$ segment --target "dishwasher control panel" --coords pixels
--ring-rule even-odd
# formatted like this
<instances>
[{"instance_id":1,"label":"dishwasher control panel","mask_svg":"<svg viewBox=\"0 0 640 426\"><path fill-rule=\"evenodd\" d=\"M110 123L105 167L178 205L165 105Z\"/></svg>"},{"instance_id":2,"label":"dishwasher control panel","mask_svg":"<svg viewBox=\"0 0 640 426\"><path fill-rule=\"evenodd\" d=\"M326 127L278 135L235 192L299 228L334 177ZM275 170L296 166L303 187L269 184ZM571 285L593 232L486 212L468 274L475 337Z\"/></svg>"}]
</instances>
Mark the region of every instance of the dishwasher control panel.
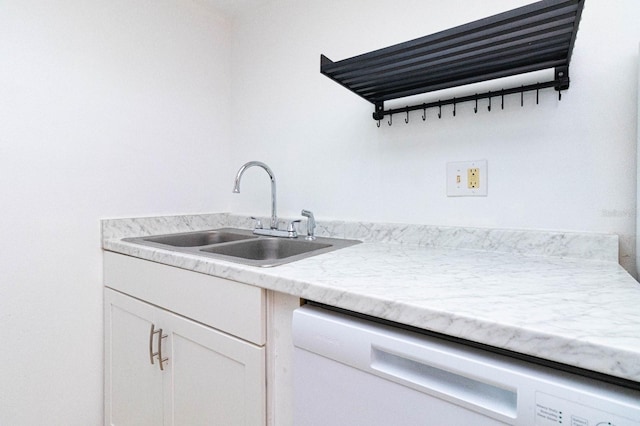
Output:
<instances>
[{"instance_id":1,"label":"dishwasher control panel","mask_svg":"<svg viewBox=\"0 0 640 426\"><path fill-rule=\"evenodd\" d=\"M536 392L535 403L535 425L546 426L638 426L640 422L640 412L637 408L625 406L614 401L598 398L598 401L589 401L589 395L580 399L590 405L584 405L577 402L540 392ZM624 417L615 413L632 416L633 418Z\"/></svg>"}]
</instances>

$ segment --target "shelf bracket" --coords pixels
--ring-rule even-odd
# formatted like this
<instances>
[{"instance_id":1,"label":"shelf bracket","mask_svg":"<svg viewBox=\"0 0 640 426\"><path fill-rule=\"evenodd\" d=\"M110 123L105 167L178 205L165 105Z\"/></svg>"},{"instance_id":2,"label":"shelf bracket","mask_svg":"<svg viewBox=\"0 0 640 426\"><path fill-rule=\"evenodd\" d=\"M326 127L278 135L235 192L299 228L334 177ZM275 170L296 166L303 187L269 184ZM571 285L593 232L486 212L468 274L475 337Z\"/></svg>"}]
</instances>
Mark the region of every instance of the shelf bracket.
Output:
<instances>
[{"instance_id":1,"label":"shelf bracket","mask_svg":"<svg viewBox=\"0 0 640 426\"><path fill-rule=\"evenodd\" d=\"M555 86L555 90L559 91L568 89L570 84L569 73L569 66L560 66L555 68L555 80L559 83Z\"/></svg>"},{"instance_id":2,"label":"shelf bracket","mask_svg":"<svg viewBox=\"0 0 640 426\"><path fill-rule=\"evenodd\" d=\"M373 115L374 120L381 120L384 116L385 115L384 110L384 102L375 102L375 109Z\"/></svg>"}]
</instances>

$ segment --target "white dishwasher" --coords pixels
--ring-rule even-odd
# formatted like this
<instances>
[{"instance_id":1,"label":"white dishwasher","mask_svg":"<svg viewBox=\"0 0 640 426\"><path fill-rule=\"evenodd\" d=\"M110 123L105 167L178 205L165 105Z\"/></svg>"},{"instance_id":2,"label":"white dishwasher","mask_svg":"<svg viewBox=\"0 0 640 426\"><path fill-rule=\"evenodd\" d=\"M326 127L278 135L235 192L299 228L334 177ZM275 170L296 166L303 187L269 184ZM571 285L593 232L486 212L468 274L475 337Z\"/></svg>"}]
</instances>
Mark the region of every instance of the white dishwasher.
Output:
<instances>
[{"instance_id":1,"label":"white dishwasher","mask_svg":"<svg viewBox=\"0 0 640 426\"><path fill-rule=\"evenodd\" d=\"M640 390L615 385L492 353L487 351L313 306L306 305L294 311L293 324L294 356L294 426L411 426L416 425L453 426L515 425L568 426L640 426Z\"/></svg>"}]
</instances>

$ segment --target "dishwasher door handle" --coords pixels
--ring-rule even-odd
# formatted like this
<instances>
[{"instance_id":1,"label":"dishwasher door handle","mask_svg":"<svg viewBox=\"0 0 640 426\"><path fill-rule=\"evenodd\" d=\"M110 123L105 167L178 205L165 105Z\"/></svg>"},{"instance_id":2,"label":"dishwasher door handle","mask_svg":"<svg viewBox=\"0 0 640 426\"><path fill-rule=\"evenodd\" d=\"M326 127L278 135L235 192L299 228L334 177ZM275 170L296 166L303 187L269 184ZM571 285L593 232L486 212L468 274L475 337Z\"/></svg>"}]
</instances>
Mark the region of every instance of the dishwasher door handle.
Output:
<instances>
[{"instance_id":1,"label":"dishwasher door handle","mask_svg":"<svg viewBox=\"0 0 640 426\"><path fill-rule=\"evenodd\" d=\"M435 365L429 365L427 361L422 360L418 361L398 352L375 346L371 346L371 369L377 372L381 376L423 392L460 405L472 405L474 408L505 416L513 419L517 418L517 391L503 388L479 379L477 377L471 378L457 372L447 370ZM480 364L477 368L483 368Z\"/></svg>"}]
</instances>

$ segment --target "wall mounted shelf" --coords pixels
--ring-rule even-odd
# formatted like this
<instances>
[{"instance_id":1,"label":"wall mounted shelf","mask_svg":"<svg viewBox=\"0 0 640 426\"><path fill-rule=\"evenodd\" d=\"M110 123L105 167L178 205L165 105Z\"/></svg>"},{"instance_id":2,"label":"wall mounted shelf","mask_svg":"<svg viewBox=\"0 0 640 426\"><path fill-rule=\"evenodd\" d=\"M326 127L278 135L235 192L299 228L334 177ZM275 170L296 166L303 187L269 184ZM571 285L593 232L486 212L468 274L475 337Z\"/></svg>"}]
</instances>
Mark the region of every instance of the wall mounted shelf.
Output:
<instances>
[{"instance_id":1,"label":"wall mounted shelf","mask_svg":"<svg viewBox=\"0 0 640 426\"><path fill-rule=\"evenodd\" d=\"M336 62L321 54L321 73L375 105L373 119L380 120L386 115L448 105L455 104L475 100L477 113L477 100L551 87L560 92L569 88L569 65L585 0L544 0L529 5L413 40ZM384 110L384 101L505 77L551 68L555 68L553 80L519 87L393 109Z\"/></svg>"}]
</instances>

